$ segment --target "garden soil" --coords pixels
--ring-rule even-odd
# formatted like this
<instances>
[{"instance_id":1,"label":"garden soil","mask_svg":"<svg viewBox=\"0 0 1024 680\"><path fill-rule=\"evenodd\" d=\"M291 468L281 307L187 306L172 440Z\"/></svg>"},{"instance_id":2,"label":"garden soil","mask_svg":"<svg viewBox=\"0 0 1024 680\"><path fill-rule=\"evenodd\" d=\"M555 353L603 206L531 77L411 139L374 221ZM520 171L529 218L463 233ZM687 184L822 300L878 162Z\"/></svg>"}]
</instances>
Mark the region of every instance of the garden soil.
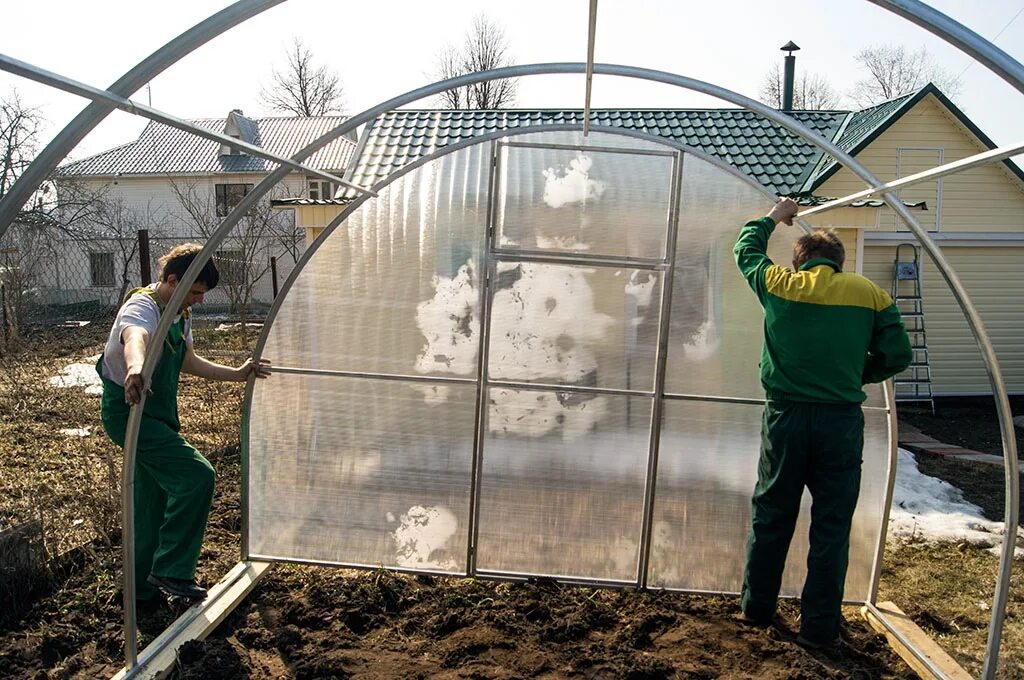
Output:
<instances>
[{"instance_id":1,"label":"garden soil","mask_svg":"<svg viewBox=\"0 0 1024 680\"><path fill-rule=\"evenodd\" d=\"M795 644L799 610L793 602L782 602L777 626L754 628L740 622L737 598L564 586L549 581L503 582L277 565L209 638L181 648L174 678L801 678L901 678L914 676L880 636L870 630L853 607L845 610L844 640L838 651L810 652ZM49 578L25 592L20 606L0 611L0 678L99 678L113 675L123 663L120 552L115 535L79 547L55 561ZM237 415L242 392L236 386L190 381L183 387L184 432L217 433L194 440L218 471L217 491L200 565L200 581L211 586L238 560L240 521ZM140 648L182 613L181 607L164 602L139 612ZM17 423L18 438L40 441L54 423ZM978 429L965 422L959 431L969 433Z\"/></svg>"}]
</instances>

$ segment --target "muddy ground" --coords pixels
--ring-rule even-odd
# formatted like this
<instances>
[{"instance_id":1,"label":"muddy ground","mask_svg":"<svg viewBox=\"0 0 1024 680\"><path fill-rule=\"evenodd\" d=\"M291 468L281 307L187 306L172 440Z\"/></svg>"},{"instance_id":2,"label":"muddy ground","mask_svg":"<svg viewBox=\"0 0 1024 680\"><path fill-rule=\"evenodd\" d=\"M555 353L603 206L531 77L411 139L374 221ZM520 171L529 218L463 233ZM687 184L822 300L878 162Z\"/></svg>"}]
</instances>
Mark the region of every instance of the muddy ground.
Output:
<instances>
[{"instance_id":1,"label":"muddy ground","mask_svg":"<svg viewBox=\"0 0 1024 680\"><path fill-rule=\"evenodd\" d=\"M836 652L808 652L795 644L798 608L783 602L779 627L755 629L738 622L736 598L557 586L549 582L503 583L278 565L206 641L188 644L181 652L174 677L185 678L819 678L899 678L913 675L850 607L842 647ZM115 529L54 561L47 575L0 612L0 676L18 678L109 678L123 663L119 538ZM976 675L980 668L987 614L983 600L990 597L995 558L971 546L905 545L888 550L881 594L892 597ZM238 386L188 380L182 392L183 425L218 470L217 492L200 567L200 581L211 586L237 561L239 528ZM86 438L88 445L75 448L50 436L55 427L97 425L96 404L78 395L41 390L42 418L32 417L33 393L7 394L4 406L27 416L4 425L4 440L17 442L7 459L18 470L49 468L55 473L42 481L56 485L60 468L96 466L75 488L52 488L46 498L63 507L108 479L102 434ZM1002 677L1024 677L1021 661L1024 590L1018 581L1013 593ZM142 646L182 612L165 603L139 615ZM41 370L94 352L95 348L78 346L48 355ZM956 432L984 433L974 421L985 414L971 413L960 419ZM991 497L993 467L967 496ZM212 346L229 353L245 345L225 337ZM944 433L915 421L919 428L941 439ZM981 439L962 444L986 450ZM947 425L955 418L947 410L941 422Z\"/></svg>"}]
</instances>

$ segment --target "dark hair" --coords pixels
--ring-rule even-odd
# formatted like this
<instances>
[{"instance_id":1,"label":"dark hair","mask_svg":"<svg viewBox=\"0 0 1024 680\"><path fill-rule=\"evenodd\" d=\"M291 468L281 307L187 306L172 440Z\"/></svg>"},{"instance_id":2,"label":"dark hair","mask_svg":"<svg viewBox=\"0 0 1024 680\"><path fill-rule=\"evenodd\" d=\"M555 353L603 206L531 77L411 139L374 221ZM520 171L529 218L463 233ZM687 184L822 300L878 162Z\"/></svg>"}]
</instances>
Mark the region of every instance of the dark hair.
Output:
<instances>
[{"instance_id":1,"label":"dark hair","mask_svg":"<svg viewBox=\"0 0 1024 680\"><path fill-rule=\"evenodd\" d=\"M171 274L180 279L202 249L202 245L195 243L185 243L175 247L165 255L158 260L161 267L160 280L166 282ZM215 288L219 281L219 273L212 259L207 261L197 277L196 283L204 283L209 291Z\"/></svg>"},{"instance_id":2,"label":"dark hair","mask_svg":"<svg viewBox=\"0 0 1024 680\"><path fill-rule=\"evenodd\" d=\"M816 229L812 233L801 236L794 245L793 258L794 267L798 268L810 260L818 258L826 258L836 263L841 267L845 260L845 249L841 240L833 229Z\"/></svg>"}]
</instances>

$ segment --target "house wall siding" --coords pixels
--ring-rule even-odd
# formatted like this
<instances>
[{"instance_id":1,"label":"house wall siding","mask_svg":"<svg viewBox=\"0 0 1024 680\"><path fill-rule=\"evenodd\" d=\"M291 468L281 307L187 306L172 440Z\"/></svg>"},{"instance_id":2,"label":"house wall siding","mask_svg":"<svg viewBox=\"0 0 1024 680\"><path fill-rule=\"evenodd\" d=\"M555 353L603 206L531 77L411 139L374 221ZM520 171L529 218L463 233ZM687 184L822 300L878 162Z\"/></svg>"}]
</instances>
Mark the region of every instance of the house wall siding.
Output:
<instances>
[{"instance_id":1,"label":"house wall siding","mask_svg":"<svg viewBox=\"0 0 1024 680\"><path fill-rule=\"evenodd\" d=\"M915 211L915 215L930 229L934 229L936 187L941 183L941 223L937 228L944 232L1024 232L1024 183L1002 163L993 163L904 190L900 196L907 201L928 200L928 211ZM942 149L942 162L947 164L987 150L973 135L949 114L932 96L926 97L857 155L857 159L882 180L889 181L896 179L900 150ZM815 191L818 195L843 196L865 189L865 183L844 167ZM906 230L886 207L881 210L879 222L883 231ZM904 151L904 165L915 171L923 169L930 164L923 161L927 154L910 154ZM905 166L902 175L910 174Z\"/></svg>"},{"instance_id":2,"label":"house wall siding","mask_svg":"<svg viewBox=\"0 0 1024 680\"><path fill-rule=\"evenodd\" d=\"M999 246L948 246L943 248L944 254L956 270L990 335L1008 391L1024 394L1024 318L1018 302L1024 292L1024 244L1004 244ZM938 395L991 394L991 389L978 347L964 317L940 273L925 254L921 272L923 303L934 391ZM896 245L866 245L864 260L864 274L886 290L891 290Z\"/></svg>"},{"instance_id":3,"label":"house wall siding","mask_svg":"<svg viewBox=\"0 0 1024 680\"><path fill-rule=\"evenodd\" d=\"M121 268L124 262L119 244L114 240L100 236L105 231L95 225L80 223L76 229L84 238L63 245L46 283L54 302L96 300L104 304L116 304L121 287ZM107 199L121 200L141 218L151 218L151 224L140 223L138 228L148 228L150 233L153 278L158 277L157 258L179 243L190 241L205 242L205 238L195 227L184 211L168 176L107 178L80 180L88 189L105 190ZM258 184L266 175L252 174L213 176L185 176L173 178L179 185L194 184L198 193L209 195L211 213L215 215L215 184L238 183ZM115 261L115 286L91 286L89 262L91 252L113 252ZM278 279L284 281L294 264L294 259L281 244L267 240L266 251L277 253ZM306 181L302 175L294 172L281 182L275 194L286 196L300 196L305 191ZM273 300L271 275L268 270L255 285L252 298L255 303L268 304ZM229 299L226 288L221 286L206 297L206 304L217 309L228 304ZM137 254L128 265L131 286L140 283L140 266ZM220 249L230 251L233 247L229 236ZM253 265L259 271L268 265L265 261ZM296 257L304 247L300 236Z\"/></svg>"}]
</instances>

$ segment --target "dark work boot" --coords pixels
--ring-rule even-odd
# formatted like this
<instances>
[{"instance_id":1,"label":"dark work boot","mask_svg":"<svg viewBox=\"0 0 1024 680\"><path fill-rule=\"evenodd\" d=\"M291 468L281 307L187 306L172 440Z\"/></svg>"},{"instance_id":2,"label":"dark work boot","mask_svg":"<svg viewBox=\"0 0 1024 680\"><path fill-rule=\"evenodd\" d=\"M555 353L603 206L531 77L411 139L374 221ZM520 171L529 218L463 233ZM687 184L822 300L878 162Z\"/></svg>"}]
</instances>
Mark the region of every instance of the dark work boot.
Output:
<instances>
[{"instance_id":1,"label":"dark work boot","mask_svg":"<svg viewBox=\"0 0 1024 680\"><path fill-rule=\"evenodd\" d=\"M168 595L182 598L187 600L196 601L205 599L207 591L196 583L195 579L180 579L169 577L163 577L150 574L147 578L148 582L155 586Z\"/></svg>"}]
</instances>

